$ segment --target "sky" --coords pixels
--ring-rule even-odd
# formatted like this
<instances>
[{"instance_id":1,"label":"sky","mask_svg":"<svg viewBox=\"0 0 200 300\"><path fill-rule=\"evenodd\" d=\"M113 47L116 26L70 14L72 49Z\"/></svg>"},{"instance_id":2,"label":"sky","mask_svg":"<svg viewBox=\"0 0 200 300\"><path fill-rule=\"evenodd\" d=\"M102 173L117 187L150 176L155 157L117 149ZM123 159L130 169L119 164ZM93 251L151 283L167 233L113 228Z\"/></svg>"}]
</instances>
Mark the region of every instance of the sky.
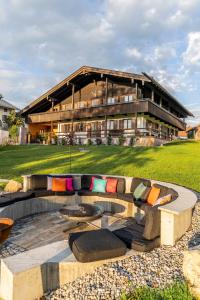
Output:
<instances>
[{"instance_id":1,"label":"sky","mask_svg":"<svg viewBox=\"0 0 200 300\"><path fill-rule=\"evenodd\" d=\"M81 66L86 65L138 73L146 72L153 76L166 87L194 114L195 118L188 119L189 124L200 123L200 97L199 93L200 73L200 0L72 0L0 0L0 92L6 100L22 108L50 88L66 77Z\"/></svg>"}]
</instances>

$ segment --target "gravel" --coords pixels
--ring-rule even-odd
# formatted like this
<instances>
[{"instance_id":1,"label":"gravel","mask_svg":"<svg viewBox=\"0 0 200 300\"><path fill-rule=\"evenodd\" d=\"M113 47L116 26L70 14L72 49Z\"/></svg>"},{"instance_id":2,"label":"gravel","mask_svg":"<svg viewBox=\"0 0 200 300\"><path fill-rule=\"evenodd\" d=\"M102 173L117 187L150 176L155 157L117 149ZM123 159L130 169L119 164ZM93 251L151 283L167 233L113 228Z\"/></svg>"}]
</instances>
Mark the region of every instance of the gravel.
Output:
<instances>
[{"instance_id":1,"label":"gravel","mask_svg":"<svg viewBox=\"0 0 200 300\"><path fill-rule=\"evenodd\" d=\"M183 251L200 243L200 203L199 201L196 205L193 216L192 225L189 231L178 241L174 247L168 246L163 246L148 253L138 253L126 259L107 264L101 267L97 268L94 272L82 277L71 283L67 284L56 290L45 294L43 299L50 300L66 299L69 300L103 300L120 299L120 295L124 292L128 293L136 287L142 286L157 287L163 288L164 287L175 281L183 281L184 279L182 271ZM200 201L200 193L197 195Z\"/></svg>"}]
</instances>

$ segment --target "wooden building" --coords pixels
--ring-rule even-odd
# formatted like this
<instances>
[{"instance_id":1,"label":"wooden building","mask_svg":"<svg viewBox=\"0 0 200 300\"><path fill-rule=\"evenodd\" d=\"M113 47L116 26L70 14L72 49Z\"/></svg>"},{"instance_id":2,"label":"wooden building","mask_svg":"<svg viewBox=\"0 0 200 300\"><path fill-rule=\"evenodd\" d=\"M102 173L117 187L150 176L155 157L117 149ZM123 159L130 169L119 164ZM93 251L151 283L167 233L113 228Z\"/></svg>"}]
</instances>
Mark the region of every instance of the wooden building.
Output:
<instances>
[{"instance_id":1,"label":"wooden building","mask_svg":"<svg viewBox=\"0 0 200 300\"><path fill-rule=\"evenodd\" d=\"M80 143L86 143L89 139L96 143L97 139L106 144L107 137L111 137L113 143L118 143L119 137L123 136L125 144L129 144L131 138L134 138L138 144L160 144L177 137L179 130L186 130L185 118L193 115L183 105L153 78L145 73L137 74L105 69L83 66L31 103L21 111L22 116L26 118L31 136L31 141L35 141L38 135L56 136L59 138L64 137L69 134Z\"/></svg>"}]
</instances>

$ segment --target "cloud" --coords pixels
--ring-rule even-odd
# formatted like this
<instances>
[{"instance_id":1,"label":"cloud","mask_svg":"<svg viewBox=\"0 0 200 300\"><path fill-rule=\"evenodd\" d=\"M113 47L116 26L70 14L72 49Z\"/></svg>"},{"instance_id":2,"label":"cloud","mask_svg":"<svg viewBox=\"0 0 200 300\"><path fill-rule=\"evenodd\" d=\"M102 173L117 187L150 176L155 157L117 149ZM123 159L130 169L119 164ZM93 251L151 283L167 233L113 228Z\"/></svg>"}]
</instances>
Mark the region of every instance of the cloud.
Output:
<instances>
[{"instance_id":1,"label":"cloud","mask_svg":"<svg viewBox=\"0 0 200 300\"><path fill-rule=\"evenodd\" d=\"M42 0L2 0L0 12L0 31L2 43L0 45L0 91L7 99L12 100L17 104L23 106L65 77L81 65L90 65L138 72L145 71L151 74L167 87L186 104L198 98L198 91L200 55L198 50L200 41L199 32L200 25L199 10L199 0L170 0L163 2L159 0L98 0L94 1L88 0Z\"/></svg>"},{"instance_id":2,"label":"cloud","mask_svg":"<svg viewBox=\"0 0 200 300\"><path fill-rule=\"evenodd\" d=\"M199 67L200 65L200 32L190 32L188 35L188 45L186 50L183 54L183 59L186 65L193 66L191 67L195 66Z\"/></svg>"}]
</instances>

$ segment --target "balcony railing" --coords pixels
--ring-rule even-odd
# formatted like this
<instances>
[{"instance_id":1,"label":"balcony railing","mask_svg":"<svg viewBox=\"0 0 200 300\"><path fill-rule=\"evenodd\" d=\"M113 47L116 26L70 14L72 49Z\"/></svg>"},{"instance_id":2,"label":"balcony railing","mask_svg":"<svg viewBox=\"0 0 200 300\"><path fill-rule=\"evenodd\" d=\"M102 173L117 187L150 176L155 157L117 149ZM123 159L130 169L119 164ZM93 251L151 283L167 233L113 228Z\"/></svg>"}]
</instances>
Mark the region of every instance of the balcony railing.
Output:
<instances>
[{"instance_id":1,"label":"balcony railing","mask_svg":"<svg viewBox=\"0 0 200 300\"><path fill-rule=\"evenodd\" d=\"M178 128L181 130L185 130L186 124L181 120L155 103L149 100L140 100L142 101L137 101L125 103L118 103L111 105L104 105L93 107L78 109L64 111L48 112L33 114L28 115L28 123L37 123L63 121L78 120L84 118L90 118L110 116L117 115L124 115L144 113L150 114L161 120Z\"/></svg>"}]
</instances>

